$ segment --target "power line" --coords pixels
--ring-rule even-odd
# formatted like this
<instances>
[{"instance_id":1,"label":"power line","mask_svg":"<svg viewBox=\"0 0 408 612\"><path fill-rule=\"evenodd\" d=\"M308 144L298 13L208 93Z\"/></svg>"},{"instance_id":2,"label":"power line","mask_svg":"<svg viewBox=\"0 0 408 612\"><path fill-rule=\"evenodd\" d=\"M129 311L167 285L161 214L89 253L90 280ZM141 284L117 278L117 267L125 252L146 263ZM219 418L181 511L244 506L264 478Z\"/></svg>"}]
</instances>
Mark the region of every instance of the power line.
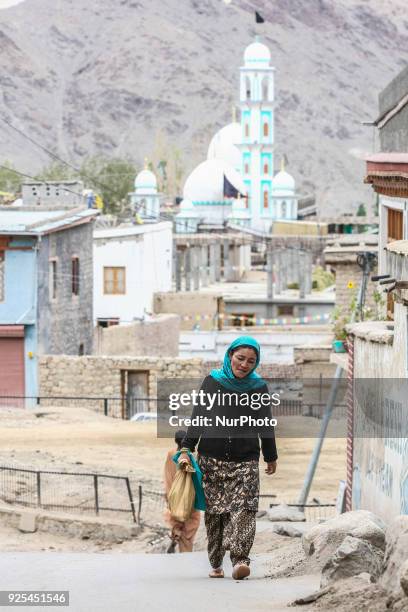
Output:
<instances>
[{"instance_id":1,"label":"power line","mask_svg":"<svg viewBox=\"0 0 408 612\"><path fill-rule=\"evenodd\" d=\"M101 182L96 178L84 173L78 168L69 162L66 161L29 136L24 132L12 124L5 118L0 116L0 120L7 124L10 128L14 130L33 144L40 148L54 159L76 171L80 175L87 179L91 182L106 190L118 199L119 197L117 192L109 186ZM249 235L244 232L237 232L238 234L250 239L250 244L262 244L266 246L272 238ZM14 172L19 175L33 180L37 180L36 178L6 166L0 165L1 168ZM162 215L159 215L159 219L163 221L171 221L173 224L185 227L184 223L175 219L170 220ZM64 187L65 190L81 197L83 195ZM46 185L51 183L47 181L41 181ZM155 220L157 218L150 216L151 219ZM146 214L145 216L149 218Z\"/></svg>"}]
</instances>

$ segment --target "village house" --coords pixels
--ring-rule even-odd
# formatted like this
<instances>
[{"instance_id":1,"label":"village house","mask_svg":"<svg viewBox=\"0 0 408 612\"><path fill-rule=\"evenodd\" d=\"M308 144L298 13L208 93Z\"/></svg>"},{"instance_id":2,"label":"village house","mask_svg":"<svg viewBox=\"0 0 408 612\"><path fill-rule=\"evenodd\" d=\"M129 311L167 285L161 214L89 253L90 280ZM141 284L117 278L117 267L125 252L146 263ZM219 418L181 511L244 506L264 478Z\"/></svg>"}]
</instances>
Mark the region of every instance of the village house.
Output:
<instances>
[{"instance_id":1,"label":"village house","mask_svg":"<svg viewBox=\"0 0 408 612\"><path fill-rule=\"evenodd\" d=\"M408 66L379 95L380 115L375 123L379 129L382 152L367 157L367 173L365 181L371 184L378 198L380 217L379 248L379 289L387 291L387 321L363 322L349 326L350 339L348 361L349 380L353 382L350 395L348 418L347 485L348 508L372 510L387 520L399 514L408 514L408 422L406 408L406 400L408 377L408 228L407 217L408 195Z\"/></svg>"},{"instance_id":2,"label":"village house","mask_svg":"<svg viewBox=\"0 0 408 612\"><path fill-rule=\"evenodd\" d=\"M172 276L172 223L166 221L136 225L127 224L105 229L95 229L93 238L94 262L94 318L97 326L106 327L117 324L130 323L147 318L153 311L153 297L156 292L171 291Z\"/></svg>"},{"instance_id":3,"label":"village house","mask_svg":"<svg viewBox=\"0 0 408 612\"><path fill-rule=\"evenodd\" d=\"M84 355L91 354L93 349L92 304L92 221L99 212L82 208L47 210L41 207L0 207L0 396L38 396L38 355L50 354Z\"/></svg>"}]
</instances>

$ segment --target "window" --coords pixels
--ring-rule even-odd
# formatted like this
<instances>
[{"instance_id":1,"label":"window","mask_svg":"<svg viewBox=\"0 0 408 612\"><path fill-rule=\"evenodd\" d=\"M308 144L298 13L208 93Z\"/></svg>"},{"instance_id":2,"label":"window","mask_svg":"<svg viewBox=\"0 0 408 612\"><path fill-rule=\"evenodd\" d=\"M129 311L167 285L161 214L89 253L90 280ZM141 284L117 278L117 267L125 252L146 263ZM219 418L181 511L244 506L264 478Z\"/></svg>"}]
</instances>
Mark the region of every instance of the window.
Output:
<instances>
[{"instance_id":1,"label":"window","mask_svg":"<svg viewBox=\"0 0 408 612\"><path fill-rule=\"evenodd\" d=\"M268 174L269 173L269 169L268 164L269 163L265 162L263 168L263 170L264 174Z\"/></svg>"},{"instance_id":2,"label":"window","mask_svg":"<svg viewBox=\"0 0 408 612\"><path fill-rule=\"evenodd\" d=\"M282 217L286 217L287 213L287 205L286 201L283 201L282 204L282 210L281 208L282 212Z\"/></svg>"},{"instance_id":3,"label":"window","mask_svg":"<svg viewBox=\"0 0 408 612\"><path fill-rule=\"evenodd\" d=\"M264 100L268 100L268 82L266 77L265 77L262 83L262 99Z\"/></svg>"},{"instance_id":4,"label":"window","mask_svg":"<svg viewBox=\"0 0 408 612\"><path fill-rule=\"evenodd\" d=\"M249 173L249 165L250 164L246 163L244 165L244 173L247 174Z\"/></svg>"},{"instance_id":5,"label":"window","mask_svg":"<svg viewBox=\"0 0 408 612\"><path fill-rule=\"evenodd\" d=\"M0 301L4 301L4 297L5 277L5 268L4 255L4 251L0 251Z\"/></svg>"},{"instance_id":6,"label":"window","mask_svg":"<svg viewBox=\"0 0 408 612\"><path fill-rule=\"evenodd\" d=\"M126 294L126 271L125 267L104 267L104 294L111 295Z\"/></svg>"},{"instance_id":7,"label":"window","mask_svg":"<svg viewBox=\"0 0 408 612\"><path fill-rule=\"evenodd\" d=\"M293 316L294 312L294 306L292 305L287 304L283 305L279 305L277 309L277 312L278 316L287 315Z\"/></svg>"},{"instance_id":8,"label":"window","mask_svg":"<svg viewBox=\"0 0 408 612\"><path fill-rule=\"evenodd\" d=\"M256 322L256 318L255 313L231 313L231 325L234 327L240 327L253 326Z\"/></svg>"},{"instance_id":9,"label":"window","mask_svg":"<svg viewBox=\"0 0 408 612\"><path fill-rule=\"evenodd\" d=\"M248 138L249 136L249 125L247 124L245 124L245 137Z\"/></svg>"},{"instance_id":10,"label":"window","mask_svg":"<svg viewBox=\"0 0 408 612\"><path fill-rule=\"evenodd\" d=\"M50 297L52 300L56 299L57 295L57 260L53 259L49 261L49 281Z\"/></svg>"},{"instance_id":11,"label":"window","mask_svg":"<svg viewBox=\"0 0 408 612\"><path fill-rule=\"evenodd\" d=\"M97 321L97 325L98 327L107 328L119 324L119 318L114 318L106 319L98 318Z\"/></svg>"},{"instance_id":12,"label":"window","mask_svg":"<svg viewBox=\"0 0 408 612\"><path fill-rule=\"evenodd\" d=\"M403 240L403 211L399 210L388 208L388 218L387 216L388 224L388 229L387 242L390 242L394 240Z\"/></svg>"},{"instance_id":13,"label":"window","mask_svg":"<svg viewBox=\"0 0 408 612\"><path fill-rule=\"evenodd\" d=\"M267 190L266 189L263 193L263 207L267 209L269 205L269 194Z\"/></svg>"},{"instance_id":14,"label":"window","mask_svg":"<svg viewBox=\"0 0 408 612\"><path fill-rule=\"evenodd\" d=\"M79 263L79 258L77 257L73 257L72 260L71 287L72 285L72 295L76 295L77 296L79 295L80 281L79 272L80 274Z\"/></svg>"},{"instance_id":15,"label":"window","mask_svg":"<svg viewBox=\"0 0 408 612\"><path fill-rule=\"evenodd\" d=\"M84 344L82 343L80 343L78 351L78 355L81 356L85 355L84 354Z\"/></svg>"},{"instance_id":16,"label":"window","mask_svg":"<svg viewBox=\"0 0 408 612\"><path fill-rule=\"evenodd\" d=\"M269 125L266 121L263 125L263 135L264 137L268 137L269 135Z\"/></svg>"}]
</instances>

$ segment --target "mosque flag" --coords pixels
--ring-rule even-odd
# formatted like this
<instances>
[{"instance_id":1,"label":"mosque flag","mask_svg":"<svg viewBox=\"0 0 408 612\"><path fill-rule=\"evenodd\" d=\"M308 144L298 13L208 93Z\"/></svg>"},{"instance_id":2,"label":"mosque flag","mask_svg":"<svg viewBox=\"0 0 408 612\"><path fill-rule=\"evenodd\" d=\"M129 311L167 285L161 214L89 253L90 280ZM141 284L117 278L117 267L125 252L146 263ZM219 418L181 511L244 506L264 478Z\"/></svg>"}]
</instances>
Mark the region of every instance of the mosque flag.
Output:
<instances>
[{"instance_id":1,"label":"mosque flag","mask_svg":"<svg viewBox=\"0 0 408 612\"><path fill-rule=\"evenodd\" d=\"M223 191L224 197L231 198L238 198L238 195L243 196L245 194L241 194L237 188L229 181L225 175L224 176L224 180Z\"/></svg>"},{"instance_id":2,"label":"mosque flag","mask_svg":"<svg viewBox=\"0 0 408 612\"><path fill-rule=\"evenodd\" d=\"M255 19L256 23L264 23L265 21L265 20L259 12L255 11Z\"/></svg>"}]
</instances>

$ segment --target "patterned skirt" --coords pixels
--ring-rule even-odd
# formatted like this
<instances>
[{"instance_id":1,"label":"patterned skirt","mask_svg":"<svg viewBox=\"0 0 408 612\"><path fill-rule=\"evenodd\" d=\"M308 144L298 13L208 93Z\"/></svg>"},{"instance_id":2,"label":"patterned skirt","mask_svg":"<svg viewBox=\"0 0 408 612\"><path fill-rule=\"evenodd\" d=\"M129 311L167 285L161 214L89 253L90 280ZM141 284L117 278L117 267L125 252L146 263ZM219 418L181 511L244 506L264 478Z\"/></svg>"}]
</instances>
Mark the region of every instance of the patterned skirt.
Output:
<instances>
[{"instance_id":1,"label":"patterned skirt","mask_svg":"<svg viewBox=\"0 0 408 612\"><path fill-rule=\"evenodd\" d=\"M258 511L259 495L259 461L235 462L221 460L199 454L198 459L199 466L203 474L203 487L206 500L207 512L215 514L220 514L239 511L244 509L254 511Z\"/></svg>"}]
</instances>

